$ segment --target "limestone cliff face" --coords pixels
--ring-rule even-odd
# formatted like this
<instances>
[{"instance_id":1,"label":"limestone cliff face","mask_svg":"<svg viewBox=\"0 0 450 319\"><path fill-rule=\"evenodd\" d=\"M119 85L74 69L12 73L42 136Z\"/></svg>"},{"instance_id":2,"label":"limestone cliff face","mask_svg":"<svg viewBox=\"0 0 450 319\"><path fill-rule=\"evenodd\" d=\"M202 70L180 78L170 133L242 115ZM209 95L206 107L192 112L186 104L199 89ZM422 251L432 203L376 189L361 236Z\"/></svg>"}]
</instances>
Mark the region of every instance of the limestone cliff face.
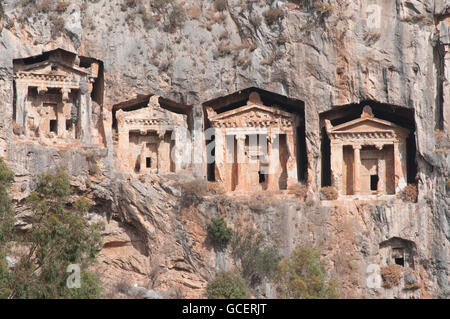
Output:
<instances>
[{"instance_id":1,"label":"limestone cliff face","mask_svg":"<svg viewBox=\"0 0 450 319\"><path fill-rule=\"evenodd\" d=\"M191 105L199 112L203 101L253 86L305 101L306 144L308 151L308 172L309 204L292 203L291 208L273 208L259 214L250 208L223 215L232 226L239 221L257 226L286 253L301 244L315 244L323 249L331 273L339 278L344 297L433 297L448 294L449 268L449 179L448 130L438 142L435 129L443 130L444 117L450 105L443 97L445 64L439 52L439 43L436 25L448 15L450 4L443 0L394 0L361 1L329 0L329 6L319 7L300 6L284 1L273 1L270 7L282 9L283 16L270 25L263 16L268 9L267 1L228 0L226 10L218 11L212 1L188 0L176 3L176 7L186 14L186 20L173 18L174 5L159 9L149 1L140 2L116 0L73 0L59 12L45 10L43 0L34 6L26 1L5 0L0 3L0 151L16 174L14 197L20 201L31 191L35 174L64 163L73 176L73 184L90 196L95 202L92 218L104 218L109 221L105 235L105 245L100 258L100 265L106 284L112 287L122 276L148 288L169 291L178 288L188 297L201 296L203 289L216 270L233 266L229 254L216 253L205 242L207 224L212 216L221 214L211 198L203 199L195 210L180 208L180 191L175 182L155 176L143 182L115 172L111 133L112 105L143 93L153 93ZM345 105L364 101L396 105L413 111L414 116L419 200L413 204L398 203L321 202L317 195L320 188L320 113ZM12 139L13 59L35 55L58 47L100 60L104 62L104 98L106 147L97 151L102 177L91 178L86 154L81 150L62 150L17 142ZM400 237L415 243L418 257L417 275L421 286L419 291L371 290L366 285L367 265L379 262L380 243L394 237ZM139 3L128 7L123 3Z\"/></svg>"}]
</instances>

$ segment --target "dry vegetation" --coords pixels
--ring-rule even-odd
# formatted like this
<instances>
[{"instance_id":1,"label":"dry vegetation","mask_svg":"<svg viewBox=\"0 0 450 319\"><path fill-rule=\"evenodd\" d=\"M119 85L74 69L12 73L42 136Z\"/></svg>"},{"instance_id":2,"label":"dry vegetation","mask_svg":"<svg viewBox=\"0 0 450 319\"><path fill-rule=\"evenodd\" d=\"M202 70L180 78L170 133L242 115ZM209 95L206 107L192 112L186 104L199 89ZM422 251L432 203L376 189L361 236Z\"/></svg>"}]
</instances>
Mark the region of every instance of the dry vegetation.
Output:
<instances>
[{"instance_id":1,"label":"dry vegetation","mask_svg":"<svg viewBox=\"0 0 450 319\"><path fill-rule=\"evenodd\" d=\"M328 200L337 200L338 196L338 194L336 190L333 186L329 186L325 187L322 187L320 191L323 196Z\"/></svg>"},{"instance_id":2,"label":"dry vegetation","mask_svg":"<svg viewBox=\"0 0 450 319\"><path fill-rule=\"evenodd\" d=\"M223 11L227 9L227 0L214 0L214 5L217 11Z\"/></svg>"},{"instance_id":3,"label":"dry vegetation","mask_svg":"<svg viewBox=\"0 0 450 319\"><path fill-rule=\"evenodd\" d=\"M435 132L436 141L438 145L441 144L442 141L444 136L444 131L439 129L435 129L434 134Z\"/></svg>"},{"instance_id":4,"label":"dry vegetation","mask_svg":"<svg viewBox=\"0 0 450 319\"><path fill-rule=\"evenodd\" d=\"M417 184L415 184L409 183L404 189L401 194L402 198L404 201L413 202L413 203L417 202L418 193Z\"/></svg>"},{"instance_id":5,"label":"dry vegetation","mask_svg":"<svg viewBox=\"0 0 450 319\"><path fill-rule=\"evenodd\" d=\"M381 274L383 281L383 282L382 286L386 288L391 288L400 284L400 281L402 277L401 269L402 271L402 266L395 264L391 265L389 265L382 268L381 269Z\"/></svg>"},{"instance_id":6,"label":"dry vegetation","mask_svg":"<svg viewBox=\"0 0 450 319\"><path fill-rule=\"evenodd\" d=\"M279 22L280 20L284 18L284 14L283 10L276 8L270 8L263 12L263 15L267 24L270 26L274 25L274 24Z\"/></svg>"},{"instance_id":7,"label":"dry vegetation","mask_svg":"<svg viewBox=\"0 0 450 319\"><path fill-rule=\"evenodd\" d=\"M181 183L180 186L181 186L182 194L181 203L183 207L189 207L196 204L201 201L201 198L207 195L208 191L208 187L206 181L202 179L196 179L198 180L193 180Z\"/></svg>"},{"instance_id":8,"label":"dry vegetation","mask_svg":"<svg viewBox=\"0 0 450 319\"><path fill-rule=\"evenodd\" d=\"M307 187L303 185L297 184L288 188L288 193L296 196L300 201L304 202L306 198L307 194Z\"/></svg>"},{"instance_id":9,"label":"dry vegetation","mask_svg":"<svg viewBox=\"0 0 450 319\"><path fill-rule=\"evenodd\" d=\"M225 194L226 192L226 191L222 185L221 183L215 182L209 182L207 183L207 187L208 193L209 193L213 195L218 195Z\"/></svg>"},{"instance_id":10,"label":"dry vegetation","mask_svg":"<svg viewBox=\"0 0 450 319\"><path fill-rule=\"evenodd\" d=\"M95 176L99 174L101 170L98 164L98 158L95 156L88 156L87 159L88 165L88 169L89 173L91 176Z\"/></svg>"}]
</instances>

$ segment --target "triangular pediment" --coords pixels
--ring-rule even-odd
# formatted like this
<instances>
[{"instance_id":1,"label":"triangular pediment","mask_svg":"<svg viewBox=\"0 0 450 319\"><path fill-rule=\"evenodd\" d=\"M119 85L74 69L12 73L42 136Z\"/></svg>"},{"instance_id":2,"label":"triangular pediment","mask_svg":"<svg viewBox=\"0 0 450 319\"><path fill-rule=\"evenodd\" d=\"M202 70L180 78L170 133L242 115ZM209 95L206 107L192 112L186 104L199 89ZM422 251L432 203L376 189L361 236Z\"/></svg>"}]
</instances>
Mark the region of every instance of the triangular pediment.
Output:
<instances>
[{"instance_id":1,"label":"triangular pediment","mask_svg":"<svg viewBox=\"0 0 450 319\"><path fill-rule=\"evenodd\" d=\"M257 119L258 118L264 119L268 117L275 118L291 118L293 114L286 112L274 107L270 107L262 105L254 104L249 104L251 105L246 105L239 108L224 112L210 117L210 121L219 121L237 117L249 116L249 117Z\"/></svg>"},{"instance_id":2,"label":"triangular pediment","mask_svg":"<svg viewBox=\"0 0 450 319\"><path fill-rule=\"evenodd\" d=\"M66 65L67 64L60 63L56 61L44 61L22 67L20 71L25 73L40 74L61 74L74 73L80 75L87 75L88 73L87 71L80 68L75 67ZM55 66L58 70L52 70Z\"/></svg>"},{"instance_id":3,"label":"triangular pediment","mask_svg":"<svg viewBox=\"0 0 450 319\"><path fill-rule=\"evenodd\" d=\"M186 115L174 113L167 110L161 107L149 106L148 107L142 108L137 110L125 112L121 111L125 120L146 120L150 121L155 120L171 125L179 125L183 126L186 119Z\"/></svg>"},{"instance_id":4,"label":"triangular pediment","mask_svg":"<svg viewBox=\"0 0 450 319\"><path fill-rule=\"evenodd\" d=\"M366 132L375 131L373 132L380 131L396 131L398 130L403 131L407 131L407 130L391 122L379 119L374 117L368 118L361 118L338 125L332 128L332 132Z\"/></svg>"}]
</instances>

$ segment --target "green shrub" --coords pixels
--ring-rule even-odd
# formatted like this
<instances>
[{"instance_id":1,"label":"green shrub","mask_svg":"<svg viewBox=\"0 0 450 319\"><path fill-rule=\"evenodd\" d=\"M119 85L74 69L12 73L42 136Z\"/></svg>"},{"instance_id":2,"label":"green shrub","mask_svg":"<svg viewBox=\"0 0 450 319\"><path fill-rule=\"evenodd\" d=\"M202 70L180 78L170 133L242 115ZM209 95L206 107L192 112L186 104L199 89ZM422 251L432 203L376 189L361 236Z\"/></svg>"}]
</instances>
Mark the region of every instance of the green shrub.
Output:
<instances>
[{"instance_id":1,"label":"green shrub","mask_svg":"<svg viewBox=\"0 0 450 319\"><path fill-rule=\"evenodd\" d=\"M13 171L9 170L2 158L0 156L0 298L7 298L11 293L11 285L12 275L8 268L8 265L6 261L6 257L9 251L9 242L14 241L13 235L14 235L13 231L15 218L14 217L14 213L12 209L12 202L8 193L14 178Z\"/></svg>"},{"instance_id":2,"label":"green shrub","mask_svg":"<svg viewBox=\"0 0 450 319\"><path fill-rule=\"evenodd\" d=\"M271 278L275 272L280 258L278 252L275 247L269 246L264 246L264 236L257 233L253 228L247 228L240 231L236 231L233 235L231 242L232 252L233 257L240 262L240 269L244 278L246 279L249 284L253 286L261 282L264 277Z\"/></svg>"},{"instance_id":3,"label":"green shrub","mask_svg":"<svg viewBox=\"0 0 450 319\"><path fill-rule=\"evenodd\" d=\"M320 258L320 252L314 248L300 247L293 251L291 255L280 262L275 278L276 279L278 295L282 298L304 299L323 298L338 298L336 281L327 279L324 263Z\"/></svg>"},{"instance_id":4,"label":"green shrub","mask_svg":"<svg viewBox=\"0 0 450 319\"><path fill-rule=\"evenodd\" d=\"M316 9L320 16L323 17L330 15L333 10L333 8L331 4L327 3L324 3L316 5Z\"/></svg>"},{"instance_id":5,"label":"green shrub","mask_svg":"<svg viewBox=\"0 0 450 319\"><path fill-rule=\"evenodd\" d=\"M212 240L215 246L221 248L226 246L230 240L232 236L232 229L228 227L224 220L221 217L220 219L212 218L211 223L208 227L208 234Z\"/></svg>"},{"instance_id":6,"label":"green shrub","mask_svg":"<svg viewBox=\"0 0 450 319\"><path fill-rule=\"evenodd\" d=\"M243 299L248 297L248 289L246 284L242 277L238 274L233 272L227 272L223 271L218 273L214 279L208 282L206 289L206 294L209 299Z\"/></svg>"}]
</instances>

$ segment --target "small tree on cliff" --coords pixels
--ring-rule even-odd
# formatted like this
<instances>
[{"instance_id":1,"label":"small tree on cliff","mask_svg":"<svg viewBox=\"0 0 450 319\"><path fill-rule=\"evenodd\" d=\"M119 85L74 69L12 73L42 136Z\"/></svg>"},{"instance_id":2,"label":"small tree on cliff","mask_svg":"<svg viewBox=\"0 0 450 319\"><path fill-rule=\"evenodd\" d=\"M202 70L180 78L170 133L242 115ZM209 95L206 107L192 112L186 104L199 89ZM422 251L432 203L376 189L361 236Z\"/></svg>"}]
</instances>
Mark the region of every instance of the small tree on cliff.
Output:
<instances>
[{"instance_id":1,"label":"small tree on cliff","mask_svg":"<svg viewBox=\"0 0 450 319\"><path fill-rule=\"evenodd\" d=\"M243 278L238 273L222 271L218 273L214 279L208 282L206 289L206 296L210 299L242 299L248 297L248 288Z\"/></svg>"},{"instance_id":2,"label":"small tree on cliff","mask_svg":"<svg viewBox=\"0 0 450 319\"><path fill-rule=\"evenodd\" d=\"M319 251L313 248L299 247L293 251L291 255L280 262L275 278L277 283L278 293L281 298L305 299L324 298L338 298L337 285L335 281L327 278L324 264L320 257Z\"/></svg>"},{"instance_id":3,"label":"small tree on cliff","mask_svg":"<svg viewBox=\"0 0 450 319\"><path fill-rule=\"evenodd\" d=\"M217 219L218 218L212 218L211 223L208 227L208 234L217 249L222 249L226 247L232 236L232 229L228 227L225 221L221 218Z\"/></svg>"},{"instance_id":4,"label":"small tree on cliff","mask_svg":"<svg viewBox=\"0 0 450 319\"><path fill-rule=\"evenodd\" d=\"M11 277L6 259L7 254L9 250L9 243L11 242L12 238L14 223L14 214L12 209L11 200L8 194L8 190L9 190L14 177L13 172L8 169L2 158L0 158L0 299L10 294L9 284L11 280Z\"/></svg>"},{"instance_id":5,"label":"small tree on cliff","mask_svg":"<svg viewBox=\"0 0 450 319\"><path fill-rule=\"evenodd\" d=\"M46 173L39 176L36 189L27 200L27 205L33 212L31 219L32 228L22 236L17 236L16 241L23 252L14 268L2 274L0 281L6 282L6 287L0 297L13 298L90 298L101 297L101 288L98 278L86 270L93 261L100 250L102 242L101 235L102 224L96 223L90 225L84 217L90 205L85 198L73 196L68 177L62 170L58 170L56 174ZM66 271L69 264L76 264L80 266L81 272L81 288L67 288L66 281L69 275Z\"/></svg>"}]
</instances>

